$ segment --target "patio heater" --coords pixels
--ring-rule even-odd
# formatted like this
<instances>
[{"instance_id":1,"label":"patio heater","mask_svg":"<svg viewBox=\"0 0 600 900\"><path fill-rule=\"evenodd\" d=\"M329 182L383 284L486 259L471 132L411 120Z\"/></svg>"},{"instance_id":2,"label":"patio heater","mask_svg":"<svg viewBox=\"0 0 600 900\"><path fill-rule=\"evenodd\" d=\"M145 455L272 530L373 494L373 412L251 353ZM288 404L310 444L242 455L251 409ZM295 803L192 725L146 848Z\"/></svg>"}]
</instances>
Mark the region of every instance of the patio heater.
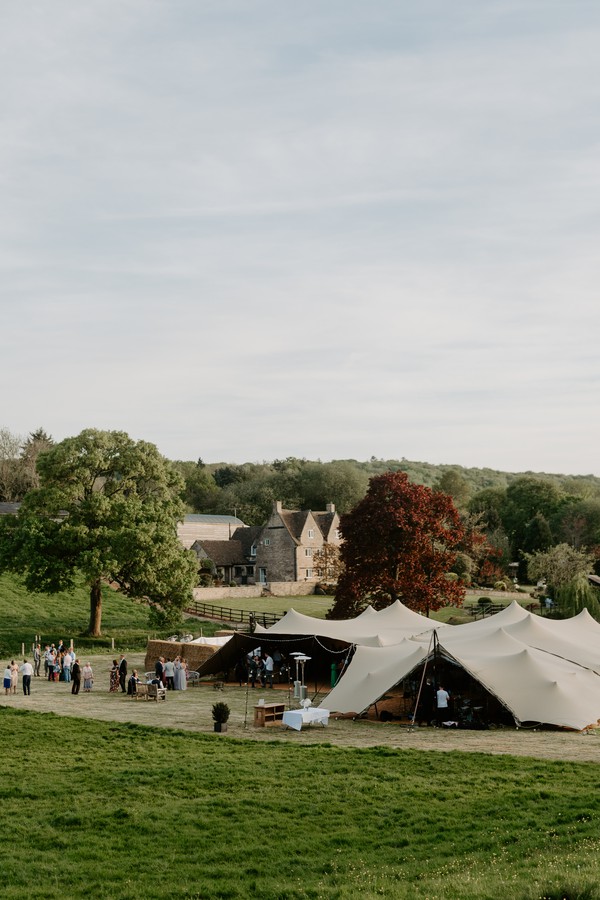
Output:
<instances>
[{"instance_id":1,"label":"patio heater","mask_svg":"<svg viewBox=\"0 0 600 900\"><path fill-rule=\"evenodd\" d=\"M296 652L289 653L291 657L294 657L296 670L296 677L294 683L294 691L293 693L294 699L301 699L301 684L299 673L299 658L304 656L303 652L296 651Z\"/></svg>"},{"instance_id":2,"label":"patio heater","mask_svg":"<svg viewBox=\"0 0 600 900\"><path fill-rule=\"evenodd\" d=\"M304 683L305 673L305 666L306 662L310 661L311 657L303 655L296 658L298 663L301 667L300 680L298 683L299 686L298 691L299 689L298 699L301 701L305 700L307 696L307 689Z\"/></svg>"}]
</instances>

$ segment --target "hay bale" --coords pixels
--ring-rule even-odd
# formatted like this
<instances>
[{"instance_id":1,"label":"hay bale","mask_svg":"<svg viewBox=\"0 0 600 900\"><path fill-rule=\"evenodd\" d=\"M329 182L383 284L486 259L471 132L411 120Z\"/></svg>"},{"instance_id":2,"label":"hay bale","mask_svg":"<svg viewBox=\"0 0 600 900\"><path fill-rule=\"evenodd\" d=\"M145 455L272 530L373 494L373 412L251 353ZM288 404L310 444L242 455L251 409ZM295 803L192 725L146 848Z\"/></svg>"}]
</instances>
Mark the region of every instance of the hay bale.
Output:
<instances>
[{"instance_id":1,"label":"hay bale","mask_svg":"<svg viewBox=\"0 0 600 900\"><path fill-rule=\"evenodd\" d=\"M173 660L178 656L186 659L190 671L196 670L220 648L218 646L184 643L160 640L152 640L148 642L144 666L146 671L153 671L157 658L162 657Z\"/></svg>"}]
</instances>

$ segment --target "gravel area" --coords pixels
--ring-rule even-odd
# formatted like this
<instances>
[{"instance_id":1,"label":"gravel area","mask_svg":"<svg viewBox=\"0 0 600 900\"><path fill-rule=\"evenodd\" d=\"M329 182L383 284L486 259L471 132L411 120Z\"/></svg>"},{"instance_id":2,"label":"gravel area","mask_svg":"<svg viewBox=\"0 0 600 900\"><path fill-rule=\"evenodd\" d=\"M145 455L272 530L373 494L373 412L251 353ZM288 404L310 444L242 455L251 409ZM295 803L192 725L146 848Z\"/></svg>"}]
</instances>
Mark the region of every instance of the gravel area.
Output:
<instances>
[{"instance_id":1,"label":"gravel area","mask_svg":"<svg viewBox=\"0 0 600 900\"><path fill-rule=\"evenodd\" d=\"M275 740L298 744L324 743L344 747L384 746L422 750L479 752L489 754L508 754L544 759L600 762L600 732L584 733L506 728L483 731L471 731L422 727L411 729L393 722L383 723L361 720L331 718L328 727L312 726L299 732L279 726L254 728L254 706L260 697L267 702L278 701L297 706L284 686L272 690L253 690L227 685L223 691L215 691L211 685L201 685L183 692L168 692L166 702L135 701L122 694L112 694L108 692L109 672L112 656L96 656L90 658L94 671L94 686L91 693L72 696L69 684L48 682L42 677L32 679L32 696L24 697L20 681L16 695L0 695L0 705L70 716L122 722L135 722L146 725L213 734L211 707L216 700L226 700L231 710L227 738L251 740ZM142 654L128 655L129 668L143 672L144 658Z\"/></svg>"}]
</instances>

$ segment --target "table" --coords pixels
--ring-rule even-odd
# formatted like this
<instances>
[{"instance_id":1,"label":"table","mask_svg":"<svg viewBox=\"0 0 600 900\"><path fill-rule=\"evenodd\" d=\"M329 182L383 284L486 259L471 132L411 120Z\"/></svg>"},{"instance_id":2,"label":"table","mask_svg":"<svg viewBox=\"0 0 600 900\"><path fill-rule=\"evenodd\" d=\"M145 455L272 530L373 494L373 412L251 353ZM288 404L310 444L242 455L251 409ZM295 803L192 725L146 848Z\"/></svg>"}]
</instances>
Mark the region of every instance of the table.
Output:
<instances>
[{"instance_id":1,"label":"table","mask_svg":"<svg viewBox=\"0 0 600 900\"><path fill-rule=\"evenodd\" d=\"M303 724L310 724L317 723L325 727L328 723L330 711L318 708L310 708L306 709L289 710L284 712L282 720L282 724L295 730L301 731Z\"/></svg>"}]
</instances>

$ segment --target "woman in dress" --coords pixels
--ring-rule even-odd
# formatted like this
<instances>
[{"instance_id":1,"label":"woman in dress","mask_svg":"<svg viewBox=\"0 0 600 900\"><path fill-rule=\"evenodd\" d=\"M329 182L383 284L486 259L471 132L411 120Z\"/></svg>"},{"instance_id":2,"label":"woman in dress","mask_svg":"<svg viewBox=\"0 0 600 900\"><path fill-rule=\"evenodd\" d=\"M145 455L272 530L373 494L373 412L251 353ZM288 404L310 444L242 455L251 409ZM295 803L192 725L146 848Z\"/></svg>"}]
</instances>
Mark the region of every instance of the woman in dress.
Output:
<instances>
[{"instance_id":1,"label":"woman in dress","mask_svg":"<svg viewBox=\"0 0 600 900\"><path fill-rule=\"evenodd\" d=\"M120 683L119 678L120 674L118 661L114 659L109 675L109 692L118 692L120 687Z\"/></svg>"},{"instance_id":2,"label":"woman in dress","mask_svg":"<svg viewBox=\"0 0 600 900\"><path fill-rule=\"evenodd\" d=\"M88 661L84 666L82 671L82 675L84 683L84 692L90 692L92 688L93 682L93 674L92 667Z\"/></svg>"},{"instance_id":3,"label":"woman in dress","mask_svg":"<svg viewBox=\"0 0 600 900\"><path fill-rule=\"evenodd\" d=\"M17 690L18 683L19 667L15 660L11 660L11 689L13 694L16 694Z\"/></svg>"},{"instance_id":4,"label":"woman in dress","mask_svg":"<svg viewBox=\"0 0 600 900\"><path fill-rule=\"evenodd\" d=\"M187 690L186 668L185 661L178 656L175 660L174 690Z\"/></svg>"}]
</instances>

